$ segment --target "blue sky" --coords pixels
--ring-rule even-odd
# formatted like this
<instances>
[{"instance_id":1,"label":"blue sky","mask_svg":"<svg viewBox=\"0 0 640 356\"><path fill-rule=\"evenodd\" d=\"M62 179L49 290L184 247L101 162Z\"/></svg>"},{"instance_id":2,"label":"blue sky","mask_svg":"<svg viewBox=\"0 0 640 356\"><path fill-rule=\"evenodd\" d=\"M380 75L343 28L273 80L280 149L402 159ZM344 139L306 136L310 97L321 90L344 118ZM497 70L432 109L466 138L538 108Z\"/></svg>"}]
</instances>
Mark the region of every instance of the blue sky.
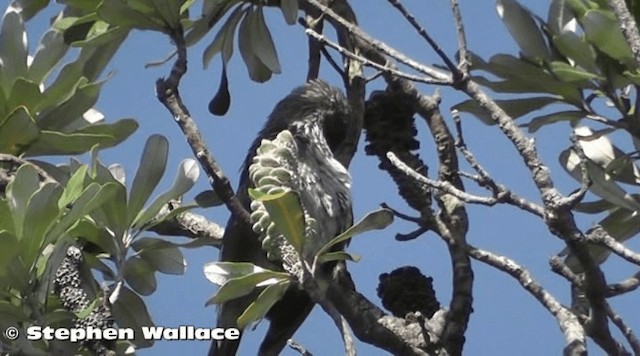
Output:
<instances>
[{"instance_id":1,"label":"blue sky","mask_svg":"<svg viewBox=\"0 0 640 356\"><path fill-rule=\"evenodd\" d=\"M279 11L267 10L268 20L284 72L264 84L251 83L237 49L229 66L229 78L232 97L231 108L225 118L213 117L207 112L207 104L218 88L221 59L215 58L206 71L202 69L202 48L214 38L210 34L202 44L189 49L190 68L179 90L220 165L236 186L240 166L248 148L275 103L304 81L306 73L306 38L300 26L286 26ZM167 136L171 142L169 168L161 188L168 187L179 161L192 155L176 124L154 96L154 85L156 78L168 75L169 67L145 69L144 64L165 57L172 49L169 39L156 33L135 31L106 70L115 74L104 87L97 107L110 121L126 117L137 118L141 128L121 146L100 153L104 163L122 163L132 180L146 138L155 132ZM558 354L565 344L554 318L510 277L481 263L474 263L475 279L474 311L469 326L465 350L468 355L510 355L516 353L523 355ZM563 303L569 303L569 291L565 282L549 270L548 258L563 248L561 242L551 235L538 218L508 206L487 207L469 206L470 227L468 240L476 246L509 256L528 268L538 280ZM445 244L431 233L409 242L394 241L395 233L412 231L415 227L398 220L384 231L360 236L353 241L348 250L362 256L362 261L349 266L359 291L378 304L375 294L379 274L407 265L417 266L425 274L433 277L438 299L447 306L451 290L450 262ZM156 325L171 327L182 325L213 327L215 308L203 306L216 288L204 278L203 264L217 259L217 250L211 247L184 251L188 266L184 276L159 276L157 292L145 299ZM471 116L463 116L467 143L487 170L499 181L523 196L539 202L530 177L508 140L494 127L487 127ZM386 2L355 0L353 4L362 27L373 36L425 63L439 63L433 52ZM499 19L493 0L460 1L470 49L486 58L499 52L517 54L517 48ZM358 218L385 202L397 209L413 214L398 197L391 179L377 169L377 159L363 155L362 142L350 168L353 178L354 217ZM455 31L447 1L406 1L407 5L448 54L453 55L456 49ZM316 355L338 355L343 349L338 333L330 319L318 307L293 338ZM557 154L569 145L567 124L543 128L535 136L541 156L551 168L558 187L566 193L578 187L557 164ZM185 341L164 341L147 350L140 351L140 355L206 354L209 342ZM612 299L613 307L627 317L627 322L639 330L640 322L634 309L638 296L628 295ZM47 11L29 22L30 46L34 49L53 12ZM419 138L422 142L421 155L435 171L433 144L424 124L418 119ZM254 355L267 323L262 322L255 332L246 332L240 355ZM612 260L605 268L610 282L619 281L636 271L626 265ZM443 98L441 108L448 120L449 108L466 97L447 88L439 88ZM213 221L224 224L229 216L224 206L200 211ZM541 16L546 17L547 0L523 2ZM328 66L324 64L321 78L339 85L339 80ZM358 352L364 355L381 355L386 353L359 343ZM203 173L200 182L186 199L209 187ZM585 229L599 219L592 216L580 216L579 221ZM368 92L385 87L379 79L368 87ZM433 93L435 87L419 86L426 93ZM469 191L485 193L467 182ZM199 13L198 3L192 13ZM285 355L296 355L287 349Z\"/></svg>"}]
</instances>

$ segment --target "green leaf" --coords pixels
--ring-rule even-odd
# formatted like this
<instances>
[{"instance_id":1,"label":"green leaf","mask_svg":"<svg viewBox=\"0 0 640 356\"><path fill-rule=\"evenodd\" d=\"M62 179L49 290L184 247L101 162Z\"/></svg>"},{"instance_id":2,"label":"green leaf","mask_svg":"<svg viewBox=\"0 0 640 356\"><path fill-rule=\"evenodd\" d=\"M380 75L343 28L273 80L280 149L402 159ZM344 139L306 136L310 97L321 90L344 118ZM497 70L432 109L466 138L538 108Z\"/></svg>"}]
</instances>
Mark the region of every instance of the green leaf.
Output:
<instances>
[{"instance_id":1,"label":"green leaf","mask_svg":"<svg viewBox=\"0 0 640 356\"><path fill-rule=\"evenodd\" d=\"M47 130L68 132L68 127L78 121L82 121L82 116L96 104L102 86L104 81L97 83L93 83L79 86L72 96L66 101L57 105L53 108L45 111L38 116L38 123L41 128Z\"/></svg>"},{"instance_id":2,"label":"green leaf","mask_svg":"<svg viewBox=\"0 0 640 356\"><path fill-rule=\"evenodd\" d=\"M213 283L220 286L235 278L237 278L252 274L267 272L274 274L274 278L287 278L290 276L286 273L272 271L253 264L248 262L212 262L205 264L204 271L206 278Z\"/></svg>"},{"instance_id":3,"label":"green leaf","mask_svg":"<svg viewBox=\"0 0 640 356\"><path fill-rule=\"evenodd\" d=\"M559 61L555 61L550 63L550 68L553 73L561 80L567 82L575 82L582 87L595 88L593 84L588 81L592 80L604 80L604 78L596 74L590 73L579 68L571 66L571 65L564 62Z\"/></svg>"},{"instance_id":4,"label":"green leaf","mask_svg":"<svg viewBox=\"0 0 640 356\"><path fill-rule=\"evenodd\" d=\"M515 119L542 108L550 104L558 102L558 99L550 97L536 97L532 98L499 100L494 101L510 116ZM467 100L453 106L451 110L456 110L470 113L479 118L484 123L488 125L495 125L496 123L488 112L482 108L473 100Z\"/></svg>"},{"instance_id":5,"label":"green leaf","mask_svg":"<svg viewBox=\"0 0 640 356\"><path fill-rule=\"evenodd\" d=\"M284 17L285 21L290 25L295 25L296 23L299 8L298 7L298 0L280 0L280 8Z\"/></svg>"},{"instance_id":6,"label":"green leaf","mask_svg":"<svg viewBox=\"0 0 640 356\"><path fill-rule=\"evenodd\" d=\"M140 161L139 166L130 191L128 206L128 221L133 222L134 218L138 215L162 177L166 168L169 145L168 141L163 135L152 135L147 140Z\"/></svg>"},{"instance_id":7,"label":"green leaf","mask_svg":"<svg viewBox=\"0 0 640 356\"><path fill-rule=\"evenodd\" d=\"M493 56L488 63L484 61L479 57L471 52L472 68L486 71L507 80L493 84L485 79L481 84L489 87L493 90L499 92L528 93L536 92L553 94L562 97L567 103L582 108L583 102L580 87L570 83L560 81L545 71L545 67L538 66L510 55L500 54Z\"/></svg>"},{"instance_id":8,"label":"green leaf","mask_svg":"<svg viewBox=\"0 0 640 356\"><path fill-rule=\"evenodd\" d=\"M216 193L212 190L206 190L197 194L194 199L198 206L204 208L218 206L222 205L224 203Z\"/></svg>"},{"instance_id":9,"label":"green leaf","mask_svg":"<svg viewBox=\"0 0 640 356\"><path fill-rule=\"evenodd\" d=\"M380 209L367 214L364 218L336 237L329 242L318 251L317 256L321 256L329 251L334 246L350 239L354 236L368 231L384 229L393 222L393 213L388 209Z\"/></svg>"},{"instance_id":10,"label":"green leaf","mask_svg":"<svg viewBox=\"0 0 640 356\"><path fill-rule=\"evenodd\" d=\"M154 324L150 317L149 313L145 304L139 296L126 287L121 287L117 300L113 304L113 313L115 318L118 322L118 326L122 328L133 328L137 337L135 340L131 340L137 347L142 348L153 346L153 340L142 337L142 327L152 327Z\"/></svg>"},{"instance_id":11,"label":"green leaf","mask_svg":"<svg viewBox=\"0 0 640 356\"><path fill-rule=\"evenodd\" d=\"M124 266L124 276L126 281L133 290L141 295L146 296L150 295L157 289L157 282L154 274L154 270L150 264L142 258L136 257L132 257L127 260Z\"/></svg>"},{"instance_id":12,"label":"green leaf","mask_svg":"<svg viewBox=\"0 0 640 356\"><path fill-rule=\"evenodd\" d=\"M33 60L28 69L28 78L39 84L44 83L48 76L67 52L69 47L64 41L63 35L61 32L54 30L49 30L42 38L34 55Z\"/></svg>"},{"instance_id":13,"label":"green leaf","mask_svg":"<svg viewBox=\"0 0 640 356\"><path fill-rule=\"evenodd\" d=\"M219 0L217 1L204 1L202 8L203 10L202 17L194 21L190 29L185 36L185 43L190 46L200 41L221 18L235 5L241 1L237 0Z\"/></svg>"},{"instance_id":14,"label":"green leaf","mask_svg":"<svg viewBox=\"0 0 640 356\"><path fill-rule=\"evenodd\" d=\"M290 285L290 281L286 281L268 286L260 294L256 300L250 304L244 312L237 319L238 328L243 329L252 322L262 319L274 304L280 300Z\"/></svg>"},{"instance_id":15,"label":"green leaf","mask_svg":"<svg viewBox=\"0 0 640 356\"><path fill-rule=\"evenodd\" d=\"M24 164L18 168L14 179L7 185L6 192L6 196L10 206L16 230L14 235L18 238L23 237L23 228L29 199L39 188L39 177L34 167L28 164Z\"/></svg>"},{"instance_id":16,"label":"green leaf","mask_svg":"<svg viewBox=\"0 0 640 356\"><path fill-rule=\"evenodd\" d=\"M180 275L184 274L186 267L186 261L181 251L175 246L168 246L162 248L144 249L140 251L139 256L144 260L155 270L165 274Z\"/></svg>"},{"instance_id":17,"label":"green leaf","mask_svg":"<svg viewBox=\"0 0 640 356\"><path fill-rule=\"evenodd\" d=\"M547 47L543 36L538 25L535 20L534 15L527 9L514 0L497 0L496 5L497 12L502 19L510 33L519 46L521 51L525 56L533 58L546 58L550 57L550 53Z\"/></svg>"},{"instance_id":18,"label":"green leaf","mask_svg":"<svg viewBox=\"0 0 640 356\"><path fill-rule=\"evenodd\" d=\"M565 28L569 22L575 19L573 13L568 5L567 5L565 0L552 0L548 12L547 21L547 25L553 34L557 34L565 32L571 32L565 30Z\"/></svg>"},{"instance_id":19,"label":"green leaf","mask_svg":"<svg viewBox=\"0 0 640 356\"><path fill-rule=\"evenodd\" d=\"M623 243L633 237L638 235L640 231L640 215L624 209L617 209L598 223L608 234L618 242ZM600 245L594 244L589 244L589 250L591 255L597 264L601 264L605 262L611 253L610 249ZM565 260L566 265L575 273L582 273L583 269L579 261L574 255L570 253Z\"/></svg>"},{"instance_id":20,"label":"green leaf","mask_svg":"<svg viewBox=\"0 0 640 356\"><path fill-rule=\"evenodd\" d=\"M172 29L178 29L180 24L180 13L181 9L182 1L178 0L151 0L156 10L161 16L164 20L167 28Z\"/></svg>"},{"instance_id":21,"label":"green leaf","mask_svg":"<svg viewBox=\"0 0 640 356\"><path fill-rule=\"evenodd\" d=\"M611 11L597 10L589 10L584 16L581 21L587 40L596 46L596 48L613 58L618 60L630 67L635 67L633 56L620 29L620 25L613 13Z\"/></svg>"},{"instance_id":22,"label":"green leaf","mask_svg":"<svg viewBox=\"0 0 640 356\"><path fill-rule=\"evenodd\" d=\"M136 7L136 2L139 6L141 3L132 1L126 2L119 0L106 0L101 3L97 10L98 14L102 20L113 25L131 28L152 30L164 32L168 32L165 22L158 14L155 14L152 8L145 9L141 7Z\"/></svg>"},{"instance_id":23,"label":"green leaf","mask_svg":"<svg viewBox=\"0 0 640 356\"><path fill-rule=\"evenodd\" d=\"M87 219L79 220L68 233L72 236L85 241L98 247L101 252L105 252L110 256L118 256L122 250L119 246L117 239L103 227L98 226L96 223Z\"/></svg>"},{"instance_id":24,"label":"green leaf","mask_svg":"<svg viewBox=\"0 0 640 356\"><path fill-rule=\"evenodd\" d=\"M277 194L264 194L257 190L249 188L249 194L252 199L262 202L278 232L283 235L300 255L302 251L305 240L304 229L305 222L303 209L298 196L294 191L287 191Z\"/></svg>"},{"instance_id":25,"label":"green leaf","mask_svg":"<svg viewBox=\"0 0 640 356\"><path fill-rule=\"evenodd\" d=\"M58 203L58 207L61 208L65 207L79 197L83 191L85 187L85 182L87 178L88 165L81 165L68 180L66 186L62 195Z\"/></svg>"},{"instance_id":26,"label":"green leaf","mask_svg":"<svg viewBox=\"0 0 640 356\"><path fill-rule=\"evenodd\" d=\"M94 170L93 176L96 181L101 184L108 185L112 195L111 199L102 204L99 208L92 213L93 218L109 227L113 234L118 238L122 238L126 232L130 227L127 217L126 187L114 178L111 172L96 160L93 166Z\"/></svg>"},{"instance_id":27,"label":"green leaf","mask_svg":"<svg viewBox=\"0 0 640 356\"><path fill-rule=\"evenodd\" d=\"M596 62L596 53L591 45L582 37L573 32L566 31L558 35L553 36L552 40L555 48L564 56L575 62L575 63L589 72L594 73L599 73L600 71Z\"/></svg>"},{"instance_id":28,"label":"green leaf","mask_svg":"<svg viewBox=\"0 0 640 356\"><path fill-rule=\"evenodd\" d=\"M80 196L76 199L67 213L62 216L59 223L56 224L48 235L48 241L61 235L84 216L91 214L97 207L104 208L105 202L113 202L119 187L114 183L109 183L102 185L95 183L90 183L84 190ZM113 232L118 226L114 224L106 224Z\"/></svg>"},{"instance_id":29,"label":"green leaf","mask_svg":"<svg viewBox=\"0 0 640 356\"><path fill-rule=\"evenodd\" d=\"M318 262L322 264L325 263L335 261L344 261L348 260L349 261L358 262L362 258L359 256L350 254L344 251L337 251L333 252L329 252L324 254L319 257Z\"/></svg>"},{"instance_id":30,"label":"green leaf","mask_svg":"<svg viewBox=\"0 0 640 356\"><path fill-rule=\"evenodd\" d=\"M20 244L17 238L11 232L0 230L0 278L6 277L9 272L9 265L14 257L20 255ZM1 317L0 320L4 320Z\"/></svg>"},{"instance_id":31,"label":"green leaf","mask_svg":"<svg viewBox=\"0 0 640 356\"><path fill-rule=\"evenodd\" d=\"M13 0L10 7L17 10L24 21L28 21L30 19L43 9L49 4L49 0Z\"/></svg>"},{"instance_id":32,"label":"green leaf","mask_svg":"<svg viewBox=\"0 0 640 356\"><path fill-rule=\"evenodd\" d=\"M47 155L64 155L81 154L90 150L94 145L99 144L101 148L107 148L117 145L131 135L138 127L137 121L130 119L123 119L111 124L103 124L91 125L80 129L70 133L66 133L55 131L43 130L39 139L30 146L25 154L28 156Z\"/></svg>"},{"instance_id":33,"label":"green leaf","mask_svg":"<svg viewBox=\"0 0 640 356\"><path fill-rule=\"evenodd\" d=\"M13 324L17 324L23 322L27 322L32 318L28 315L19 307L8 301L4 300L0 300L0 320Z\"/></svg>"},{"instance_id":34,"label":"green leaf","mask_svg":"<svg viewBox=\"0 0 640 356\"><path fill-rule=\"evenodd\" d=\"M220 304L250 294L254 289L265 286L283 282L288 280L288 276L276 272L266 271L249 274L228 280L218 291L212 298L208 300L205 306L208 306L212 304Z\"/></svg>"},{"instance_id":35,"label":"green leaf","mask_svg":"<svg viewBox=\"0 0 640 356\"><path fill-rule=\"evenodd\" d=\"M234 33L239 20L243 12L241 6L238 6L229 16L227 20L216 35L214 39L205 49L203 53L203 65L206 70L212 58L221 51L223 52L223 62L227 63L233 53L233 43L232 43ZM226 45L226 49L224 52L223 48L228 41L232 42Z\"/></svg>"},{"instance_id":36,"label":"green leaf","mask_svg":"<svg viewBox=\"0 0 640 356\"><path fill-rule=\"evenodd\" d=\"M544 115L538 116L534 118L527 124L528 130L530 133L534 133L539 130L543 126L552 124L557 122L568 121L573 125L574 125L587 115L585 112L579 111L562 111Z\"/></svg>"},{"instance_id":37,"label":"green leaf","mask_svg":"<svg viewBox=\"0 0 640 356\"><path fill-rule=\"evenodd\" d=\"M238 45L240 53L247 68L250 79L260 83L268 81L271 77L271 70L264 65L254 52L252 45L252 34L251 27L254 21L255 16L255 12L249 9L239 27L238 36Z\"/></svg>"},{"instance_id":38,"label":"green leaf","mask_svg":"<svg viewBox=\"0 0 640 356\"><path fill-rule=\"evenodd\" d=\"M27 50L26 35L23 21L20 15L14 10L9 9L5 14L0 25L0 60L2 64L0 67L0 79L3 79L0 83L0 88L4 89L5 93L9 91L15 81L20 77L26 77L27 69Z\"/></svg>"},{"instance_id":39,"label":"green leaf","mask_svg":"<svg viewBox=\"0 0 640 356\"><path fill-rule=\"evenodd\" d=\"M9 202L4 197L0 197L0 216L4 217L0 221L0 231L4 230L13 234L17 231L15 225L13 218L13 214L9 205Z\"/></svg>"},{"instance_id":40,"label":"green leaf","mask_svg":"<svg viewBox=\"0 0 640 356\"><path fill-rule=\"evenodd\" d=\"M281 73L281 68L273 40L269 30L265 22L262 6L258 6L255 15L252 20L250 29L251 47L257 58L273 73L277 74Z\"/></svg>"},{"instance_id":41,"label":"green leaf","mask_svg":"<svg viewBox=\"0 0 640 356\"><path fill-rule=\"evenodd\" d=\"M29 112L34 113L38 111L38 104L42 101L43 97L38 84L23 78L17 78L15 81L9 92L6 107L7 105L7 110L12 111L19 107L25 107Z\"/></svg>"},{"instance_id":42,"label":"green leaf","mask_svg":"<svg viewBox=\"0 0 640 356\"><path fill-rule=\"evenodd\" d=\"M606 175L604 169L591 161L587 161L586 163L589 176L592 182L590 189L594 194L614 204L619 207L632 211L640 211L640 202L628 193ZM560 155L560 163L579 183L582 179L581 177L580 160L576 153L570 149L565 149Z\"/></svg>"},{"instance_id":43,"label":"green leaf","mask_svg":"<svg viewBox=\"0 0 640 356\"><path fill-rule=\"evenodd\" d=\"M177 199L193 187L199 176L199 170L197 162L192 159L184 159L180 164L177 174L172 187L157 198L154 201L149 207L139 212L133 223L133 229L139 229L151 221L160 211L165 204L171 200Z\"/></svg>"},{"instance_id":44,"label":"green leaf","mask_svg":"<svg viewBox=\"0 0 640 356\"><path fill-rule=\"evenodd\" d=\"M40 131L36 123L27 110L23 107L19 107L14 111L0 123L0 152L12 154L20 154L39 138Z\"/></svg>"},{"instance_id":45,"label":"green leaf","mask_svg":"<svg viewBox=\"0 0 640 356\"><path fill-rule=\"evenodd\" d=\"M22 239L26 238L33 243L40 242L44 239L45 234L56 220L59 214L58 200L62 194L62 188L58 185L54 183L47 183L34 193L29 200L25 214ZM33 245L41 246L40 243Z\"/></svg>"}]
</instances>

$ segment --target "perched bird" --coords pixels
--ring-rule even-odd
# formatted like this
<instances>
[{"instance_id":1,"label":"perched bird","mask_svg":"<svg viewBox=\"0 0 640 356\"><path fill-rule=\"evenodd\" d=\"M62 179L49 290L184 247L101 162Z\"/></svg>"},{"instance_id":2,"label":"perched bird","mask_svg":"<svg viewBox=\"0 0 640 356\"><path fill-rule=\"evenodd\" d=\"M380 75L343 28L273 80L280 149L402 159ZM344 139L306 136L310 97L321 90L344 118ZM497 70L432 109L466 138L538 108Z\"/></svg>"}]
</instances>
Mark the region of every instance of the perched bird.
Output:
<instances>
[{"instance_id":1,"label":"perched bird","mask_svg":"<svg viewBox=\"0 0 640 356\"><path fill-rule=\"evenodd\" d=\"M344 141L350 121L350 110L346 99L341 91L320 80L313 80L295 89L275 106L264 127L253 143L245 160L237 195L248 211L250 206L247 190L253 186L248 176L248 169L263 139L272 140L283 130L288 130L294 138L297 148L297 171L293 172L299 185L297 191L301 204L316 221L321 231L314 237L322 241L314 241L314 245L323 244L348 228L353 223L350 190L351 180L347 171L332 155ZM267 314L270 324L259 350L259 355L278 355L315 305L303 289L290 287L281 300L273 306ZM220 257L220 261L249 262L274 270L282 270L282 265L277 261L269 261L257 236L250 225L231 216L226 226ZM237 327L237 319L256 296L256 293L221 304L218 310L218 327ZM236 355L240 340L224 340L212 343L209 355L223 356Z\"/></svg>"}]
</instances>

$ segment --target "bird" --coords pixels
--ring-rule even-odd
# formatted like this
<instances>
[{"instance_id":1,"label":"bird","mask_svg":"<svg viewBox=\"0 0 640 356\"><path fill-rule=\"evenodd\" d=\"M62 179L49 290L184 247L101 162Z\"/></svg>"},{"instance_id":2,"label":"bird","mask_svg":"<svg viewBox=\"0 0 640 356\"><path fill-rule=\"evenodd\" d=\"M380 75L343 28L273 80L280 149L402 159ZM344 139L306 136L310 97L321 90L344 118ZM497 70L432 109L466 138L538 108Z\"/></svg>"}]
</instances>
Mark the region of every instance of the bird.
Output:
<instances>
[{"instance_id":1,"label":"bird","mask_svg":"<svg viewBox=\"0 0 640 356\"><path fill-rule=\"evenodd\" d=\"M298 148L296 180L299 184L297 193L301 204L316 221L321 230L315 237L314 245L322 245L348 228L353 222L352 204L350 195L351 179L347 169L332 156L345 142L351 121L351 112L347 100L341 91L321 80L315 78L298 87L275 105L263 128L253 142L244 162L236 196L248 211L251 203L247 190L254 185L249 179L248 169L262 140L272 140L284 130L289 130ZM271 322L259 349L259 355L278 355L311 311L315 304L302 288L289 288L280 301L273 305L265 317ZM251 225L232 215L227 222L220 254L220 261L249 262L262 267L274 270L282 270L282 265L275 261L270 261ZM237 319L258 294L253 294L226 302L218 307L217 326L225 328L237 327ZM239 339L213 341L208 356L231 356L236 354L240 343ZM324 270L337 268L335 263L324 266Z\"/></svg>"}]
</instances>

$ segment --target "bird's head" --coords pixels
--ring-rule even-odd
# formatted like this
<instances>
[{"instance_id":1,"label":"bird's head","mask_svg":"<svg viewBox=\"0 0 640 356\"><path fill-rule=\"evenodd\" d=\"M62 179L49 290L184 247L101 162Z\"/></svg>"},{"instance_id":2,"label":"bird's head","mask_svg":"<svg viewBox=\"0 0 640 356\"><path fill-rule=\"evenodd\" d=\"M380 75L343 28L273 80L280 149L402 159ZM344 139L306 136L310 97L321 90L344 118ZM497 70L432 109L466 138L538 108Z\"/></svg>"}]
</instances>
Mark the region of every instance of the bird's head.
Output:
<instances>
[{"instance_id":1,"label":"bird's head","mask_svg":"<svg viewBox=\"0 0 640 356\"><path fill-rule=\"evenodd\" d=\"M284 129L290 129L294 126L303 125L318 125L324 134L325 139L330 149L334 151L345 138L347 133L350 120L350 110L347 100L341 91L320 80L312 80L294 90L276 105L260 135L261 138L272 138Z\"/></svg>"}]
</instances>

